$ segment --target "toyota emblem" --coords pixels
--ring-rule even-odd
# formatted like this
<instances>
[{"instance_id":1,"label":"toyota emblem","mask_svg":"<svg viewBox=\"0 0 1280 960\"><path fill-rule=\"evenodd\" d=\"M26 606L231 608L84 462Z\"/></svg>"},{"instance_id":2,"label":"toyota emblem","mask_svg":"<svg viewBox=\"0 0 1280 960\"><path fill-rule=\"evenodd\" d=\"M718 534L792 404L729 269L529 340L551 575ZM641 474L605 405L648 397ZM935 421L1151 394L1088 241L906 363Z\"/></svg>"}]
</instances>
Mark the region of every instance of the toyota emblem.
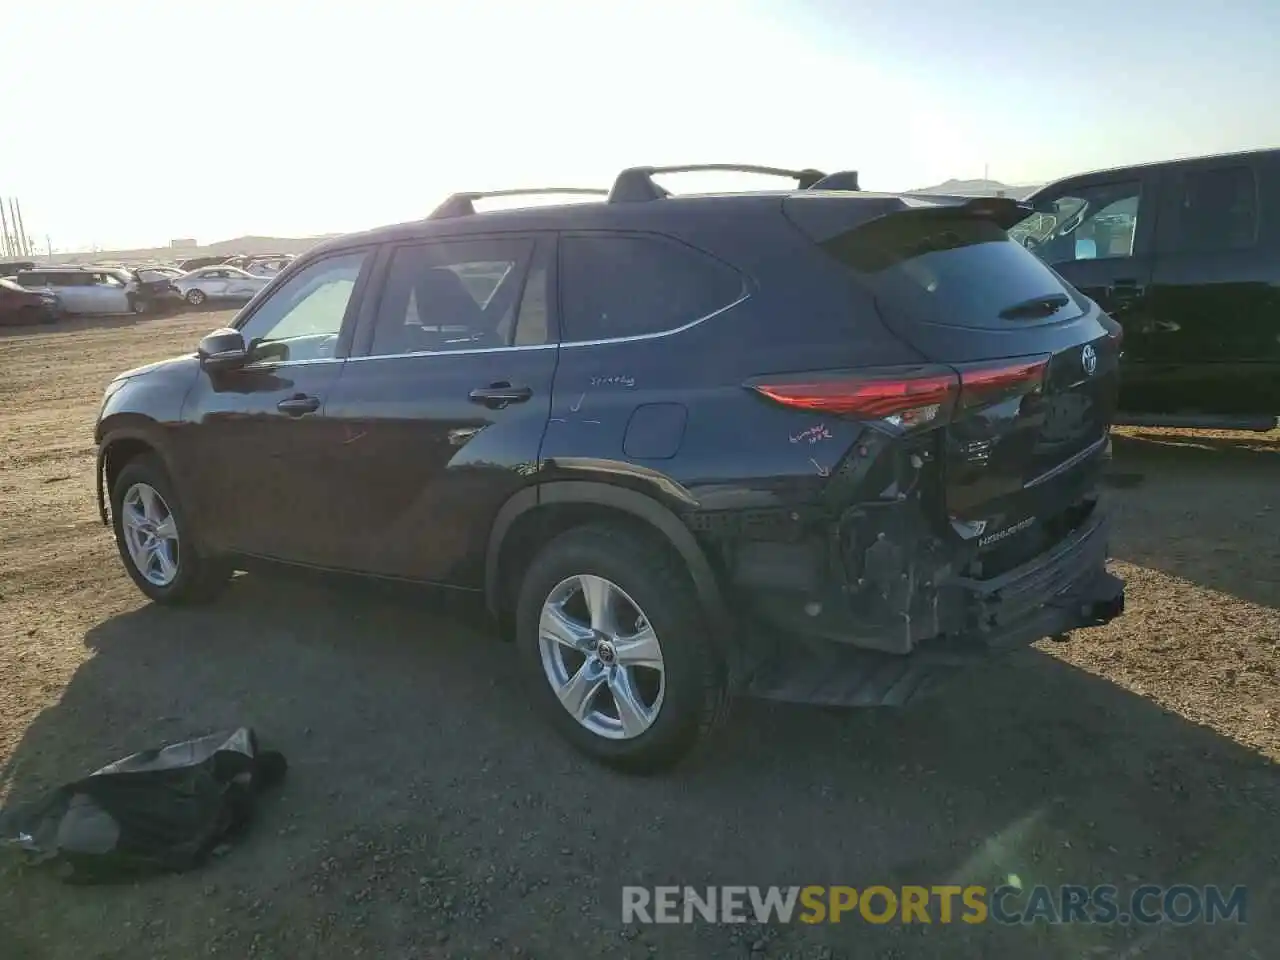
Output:
<instances>
[{"instance_id":1,"label":"toyota emblem","mask_svg":"<svg viewBox=\"0 0 1280 960\"><path fill-rule=\"evenodd\" d=\"M1086 343L1081 352L1081 361L1084 372L1087 376L1091 376L1095 373L1097 366L1097 355L1093 346Z\"/></svg>"}]
</instances>

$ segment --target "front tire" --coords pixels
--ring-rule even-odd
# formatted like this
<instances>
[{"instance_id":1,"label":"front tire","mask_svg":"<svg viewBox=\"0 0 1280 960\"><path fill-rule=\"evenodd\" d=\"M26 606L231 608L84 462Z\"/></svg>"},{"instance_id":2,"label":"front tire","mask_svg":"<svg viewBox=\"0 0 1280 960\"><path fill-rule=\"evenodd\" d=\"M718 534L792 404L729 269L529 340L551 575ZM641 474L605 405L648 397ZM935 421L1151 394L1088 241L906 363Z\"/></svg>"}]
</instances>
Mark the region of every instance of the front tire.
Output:
<instances>
[{"instance_id":1,"label":"front tire","mask_svg":"<svg viewBox=\"0 0 1280 960\"><path fill-rule=\"evenodd\" d=\"M206 302L207 298L206 294L201 289L191 289L186 293L184 298L189 305L197 307L202 305Z\"/></svg>"},{"instance_id":2,"label":"front tire","mask_svg":"<svg viewBox=\"0 0 1280 960\"><path fill-rule=\"evenodd\" d=\"M628 772L647 773L667 769L684 759L721 721L727 701L725 667L714 647L699 600L681 562L655 542L619 527L600 525L573 529L552 540L533 560L521 586L516 615L516 644L536 701L558 732L581 752L602 763Z\"/></svg>"},{"instance_id":3,"label":"front tire","mask_svg":"<svg viewBox=\"0 0 1280 960\"><path fill-rule=\"evenodd\" d=\"M218 594L230 578L232 571L225 561L205 556L200 552L173 484L159 459L153 455L145 455L129 461L120 471L111 489L112 521L118 549L127 572L141 591L155 603L178 604L209 601Z\"/></svg>"}]
</instances>

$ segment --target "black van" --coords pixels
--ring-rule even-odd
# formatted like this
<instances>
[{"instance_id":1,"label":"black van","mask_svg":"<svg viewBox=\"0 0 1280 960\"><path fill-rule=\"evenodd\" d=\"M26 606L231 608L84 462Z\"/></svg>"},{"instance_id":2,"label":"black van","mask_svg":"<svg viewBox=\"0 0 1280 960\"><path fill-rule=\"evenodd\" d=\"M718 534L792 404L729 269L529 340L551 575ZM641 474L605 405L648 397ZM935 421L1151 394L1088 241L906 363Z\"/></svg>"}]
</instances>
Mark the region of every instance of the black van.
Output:
<instances>
[{"instance_id":1,"label":"black van","mask_svg":"<svg viewBox=\"0 0 1280 960\"><path fill-rule=\"evenodd\" d=\"M1046 185L1026 200L1037 211L1009 232L1123 324L1124 360L1119 423L1266 430L1275 427L1280 410L1280 150L1266 150L1162 162L1077 175Z\"/></svg>"}]
</instances>

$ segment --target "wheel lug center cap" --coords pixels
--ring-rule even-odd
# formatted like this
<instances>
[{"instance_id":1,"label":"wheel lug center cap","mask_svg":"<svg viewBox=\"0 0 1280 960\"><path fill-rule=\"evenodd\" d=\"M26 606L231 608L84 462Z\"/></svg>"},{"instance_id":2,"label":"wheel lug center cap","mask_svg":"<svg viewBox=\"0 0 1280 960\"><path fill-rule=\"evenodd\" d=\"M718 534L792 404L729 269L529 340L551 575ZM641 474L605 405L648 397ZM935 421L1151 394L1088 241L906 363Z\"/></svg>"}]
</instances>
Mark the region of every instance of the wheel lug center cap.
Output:
<instances>
[{"instance_id":1,"label":"wheel lug center cap","mask_svg":"<svg viewBox=\"0 0 1280 960\"><path fill-rule=\"evenodd\" d=\"M616 652L611 642L607 640L600 640L597 644L595 652L597 657L602 664L606 666L613 665L616 661Z\"/></svg>"}]
</instances>

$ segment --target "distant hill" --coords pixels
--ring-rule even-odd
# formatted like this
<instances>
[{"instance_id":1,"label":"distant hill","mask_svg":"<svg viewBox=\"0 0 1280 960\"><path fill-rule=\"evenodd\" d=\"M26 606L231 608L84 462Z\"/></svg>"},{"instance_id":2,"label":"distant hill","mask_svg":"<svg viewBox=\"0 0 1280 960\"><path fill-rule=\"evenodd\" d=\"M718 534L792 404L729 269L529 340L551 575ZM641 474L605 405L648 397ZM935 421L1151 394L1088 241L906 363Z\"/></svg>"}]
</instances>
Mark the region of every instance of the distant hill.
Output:
<instances>
[{"instance_id":1,"label":"distant hill","mask_svg":"<svg viewBox=\"0 0 1280 960\"><path fill-rule=\"evenodd\" d=\"M1022 185L1010 185L997 181L982 179L961 180L957 179L949 179L943 183L929 187L919 188L909 192L933 194L944 194L960 196L995 196L1002 195L1017 199L1023 199L1039 188L1040 184Z\"/></svg>"}]
</instances>

